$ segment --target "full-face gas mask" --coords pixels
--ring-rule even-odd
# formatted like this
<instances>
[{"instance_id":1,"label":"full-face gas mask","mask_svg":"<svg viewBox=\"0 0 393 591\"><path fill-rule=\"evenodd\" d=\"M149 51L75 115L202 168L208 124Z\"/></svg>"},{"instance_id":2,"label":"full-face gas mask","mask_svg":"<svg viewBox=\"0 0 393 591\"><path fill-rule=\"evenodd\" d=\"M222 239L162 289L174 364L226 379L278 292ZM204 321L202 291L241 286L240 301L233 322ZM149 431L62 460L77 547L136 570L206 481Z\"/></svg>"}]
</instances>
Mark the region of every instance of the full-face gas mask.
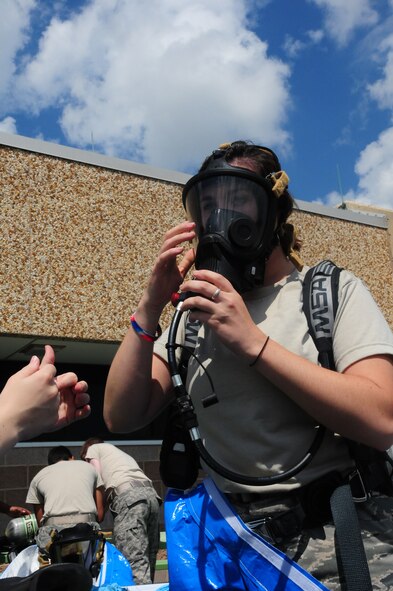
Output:
<instances>
[{"instance_id":1,"label":"full-face gas mask","mask_svg":"<svg viewBox=\"0 0 393 591\"><path fill-rule=\"evenodd\" d=\"M265 265L265 261L270 252L277 218L277 201L287 187L288 178L284 171L275 172L265 177L247 169L232 165L225 160L225 150L216 150L206 168L188 181L183 190L183 202L188 218L196 222L196 253L195 268L215 271L223 275L230 281L236 290L242 293L263 284Z\"/></svg>"},{"instance_id":2,"label":"full-face gas mask","mask_svg":"<svg viewBox=\"0 0 393 591\"><path fill-rule=\"evenodd\" d=\"M81 523L71 527L58 531L54 529L51 535L52 540L48 547L49 556L52 564L61 563L76 563L85 567L91 574L93 578L97 577L99 573L104 554L105 539L102 533L95 530L90 524L85 523Z\"/></svg>"}]
</instances>

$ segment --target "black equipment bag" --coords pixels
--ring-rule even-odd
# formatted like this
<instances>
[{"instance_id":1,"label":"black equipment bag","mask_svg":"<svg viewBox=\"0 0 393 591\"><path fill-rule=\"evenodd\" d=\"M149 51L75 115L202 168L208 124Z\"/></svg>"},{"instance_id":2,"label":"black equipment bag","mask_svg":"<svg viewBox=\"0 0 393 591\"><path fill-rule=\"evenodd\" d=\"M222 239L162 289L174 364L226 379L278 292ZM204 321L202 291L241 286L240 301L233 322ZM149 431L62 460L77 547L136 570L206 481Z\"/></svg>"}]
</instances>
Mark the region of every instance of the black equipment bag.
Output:
<instances>
[{"instance_id":1,"label":"black equipment bag","mask_svg":"<svg viewBox=\"0 0 393 591\"><path fill-rule=\"evenodd\" d=\"M0 591L91 591L93 583L92 575L82 565L76 564L56 564L44 567L25 577L9 577L0 579Z\"/></svg>"}]
</instances>

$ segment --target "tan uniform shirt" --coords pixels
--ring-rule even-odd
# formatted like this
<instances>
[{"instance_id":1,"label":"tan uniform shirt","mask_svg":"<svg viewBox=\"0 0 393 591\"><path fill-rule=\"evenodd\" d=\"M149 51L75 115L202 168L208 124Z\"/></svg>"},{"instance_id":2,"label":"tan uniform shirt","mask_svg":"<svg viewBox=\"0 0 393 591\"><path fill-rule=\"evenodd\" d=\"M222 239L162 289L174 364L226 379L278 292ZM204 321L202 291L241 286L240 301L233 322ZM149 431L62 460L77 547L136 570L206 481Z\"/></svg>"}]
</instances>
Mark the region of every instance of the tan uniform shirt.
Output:
<instances>
[{"instance_id":1,"label":"tan uniform shirt","mask_svg":"<svg viewBox=\"0 0 393 591\"><path fill-rule=\"evenodd\" d=\"M94 496L96 488L103 485L102 480L93 467L83 461L75 460L61 461L43 468L32 480L26 498L27 503L44 505L44 517L91 513L96 515L97 511Z\"/></svg>"},{"instance_id":2,"label":"tan uniform shirt","mask_svg":"<svg viewBox=\"0 0 393 591\"><path fill-rule=\"evenodd\" d=\"M188 368L187 387L196 409L201 434L207 449L214 459L233 471L251 476L265 476L279 473L295 465L306 453L315 435L315 421L280 390L223 345L212 331L203 325L199 331L195 353L212 379L219 403L203 409L202 398L212 391L205 372L191 356ZM356 361L377 354L393 354L393 334L379 309L365 286L349 272L343 270L340 277L339 303L334 329L334 354L337 370L342 371ZM301 272L295 271L288 277L274 285L257 289L245 295L245 302L253 320L266 334L292 352L317 364L318 353L308 330L307 319L302 310L302 285L306 269ZM308 483L332 470L343 470L351 465L345 442L333 433L327 432L321 447L308 467L287 482L262 488L243 485L227 481L207 467L218 486L225 492L246 491L270 492L291 489ZM155 345L155 353L167 360L167 331ZM176 342L182 342L183 336L180 329Z\"/></svg>"},{"instance_id":3,"label":"tan uniform shirt","mask_svg":"<svg viewBox=\"0 0 393 591\"><path fill-rule=\"evenodd\" d=\"M146 476L137 463L132 457L115 446L107 443L98 443L89 447L86 454L86 459L90 460L94 459L99 461L100 465L101 475L104 485L106 489L115 489L120 486L130 484L134 481L141 481L152 484L150 479Z\"/></svg>"}]
</instances>

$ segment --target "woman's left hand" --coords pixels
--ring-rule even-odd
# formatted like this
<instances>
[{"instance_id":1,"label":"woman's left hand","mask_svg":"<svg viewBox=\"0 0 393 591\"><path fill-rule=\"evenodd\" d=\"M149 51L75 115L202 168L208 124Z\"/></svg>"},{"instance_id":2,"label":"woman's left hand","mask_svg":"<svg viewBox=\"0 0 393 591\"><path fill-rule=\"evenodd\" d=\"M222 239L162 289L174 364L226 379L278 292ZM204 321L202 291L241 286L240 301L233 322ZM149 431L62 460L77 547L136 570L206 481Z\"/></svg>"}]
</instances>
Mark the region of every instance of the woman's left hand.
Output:
<instances>
[{"instance_id":1,"label":"woman's left hand","mask_svg":"<svg viewBox=\"0 0 393 591\"><path fill-rule=\"evenodd\" d=\"M217 335L224 345L238 355L242 356L247 362L251 362L255 357L266 339L266 335L256 326L249 313L242 297L225 277L212 271L204 270L195 270L192 279L184 282L180 288L182 292L192 292L192 296L188 297L182 304L182 311L191 310L190 321L199 321L209 326Z\"/></svg>"}]
</instances>

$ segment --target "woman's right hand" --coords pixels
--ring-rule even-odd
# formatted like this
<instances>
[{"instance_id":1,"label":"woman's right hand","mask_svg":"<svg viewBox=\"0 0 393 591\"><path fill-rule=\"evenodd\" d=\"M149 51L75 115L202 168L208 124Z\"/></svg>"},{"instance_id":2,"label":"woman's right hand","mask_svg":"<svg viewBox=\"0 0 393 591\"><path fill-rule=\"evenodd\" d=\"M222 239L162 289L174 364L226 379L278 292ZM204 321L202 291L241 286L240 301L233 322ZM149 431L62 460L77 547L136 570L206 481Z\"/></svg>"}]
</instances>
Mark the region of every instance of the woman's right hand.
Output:
<instances>
[{"instance_id":1,"label":"woman's right hand","mask_svg":"<svg viewBox=\"0 0 393 591\"><path fill-rule=\"evenodd\" d=\"M141 301L141 305L147 305L149 309L153 309L160 313L171 297L173 293L178 291L179 286L194 262L195 256L194 249L192 248L186 251L180 262L177 261L177 257L183 253L186 248L181 243L190 242L195 238L195 222L186 221L169 230L164 236L164 240L155 263L146 289Z\"/></svg>"},{"instance_id":2,"label":"woman's right hand","mask_svg":"<svg viewBox=\"0 0 393 591\"><path fill-rule=\"evenodd\" d=\"M153 355L153 341L140 338L132 325L127 332L112 362L106 383L104 406L104 421L111 432L131 432L148 425L170 400L173 387L171 377L166 362L160 358ZM151 334L155 333L162 311L170 300L173 293L178 291L180 285L195 259L194 250L183 246L195 238L195 223L185 221L166 232L163 242L155 262L145 290L135 312L136 321L143 330Z\"/></svg>"},{"instance_id":3,"label":"woman's right hand","mask_svg":"<svg viewBox=\"0 0 393 591\"><path fill-rule=\"evenodd\" d=\"M153 343L141 338L131 326L127 332L112 362L106 384L104 404L104 421L111 432L127 432L134 431L148 425L170 399L172 388L172 383L166 362L153 355ZM180 285L195 259L193 248L187 250L179 262L178 258L186 250L182 244L193 240L195 236L195 224L191 222L183 222L167 232L149 278L147 286L135 311L136 321L147 333L154 334L163 309L169 301L173 293L178 291Z\"/></svg>"}]
</instances>

